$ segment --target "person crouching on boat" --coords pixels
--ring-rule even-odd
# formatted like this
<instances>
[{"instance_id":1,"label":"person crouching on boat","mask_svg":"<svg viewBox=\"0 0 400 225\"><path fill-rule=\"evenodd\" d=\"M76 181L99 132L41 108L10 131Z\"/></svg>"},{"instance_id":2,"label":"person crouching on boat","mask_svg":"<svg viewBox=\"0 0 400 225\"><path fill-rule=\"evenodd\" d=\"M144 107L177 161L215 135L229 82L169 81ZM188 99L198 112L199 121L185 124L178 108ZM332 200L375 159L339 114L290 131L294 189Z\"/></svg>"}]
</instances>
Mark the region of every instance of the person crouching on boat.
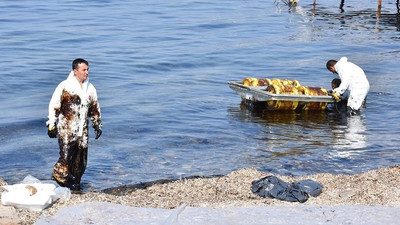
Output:
<instances>
[{"instance_id":1,"label":"person crouching on boat","mask_svg":"<svg viewBox=\"0 0 400 225\"><path fill-rule=\"evenodd\" d=\"M366 76L364 72L360 67L353 63L347 61L347 57L342 57L339 61L333 60L329 60L326 64L327 69L333 73L338 74L341 80L341 84L337 88L333 89L333 94L336 94L338 96L342 95L346 90L349 90L349 96L347 104L348 114L353 115L358 114L364 102L369 91L370 86Z\"/></svg>"},{"instance_id":2,"label":"person crouching on boat","mask_svg":"<svg viewBox=\"0 0 400 225\"><path fill-rule=\"evenodd\" d=\"M93 127L96 135L97 140L102 133L102 126L100 109L97 97L97 93L95 87L90 83L88 78L89 70L89 65L86 60L78 58L73 61L72 66L72 70L67 79L63 81L58 85L53 94L49 104L49 111L48 120L46 124L48 128L48 134L50 138L54 138L58 137L58 141L60 150L60 157L54 166L52 175L55 180L62 186L68 187L74 190L79 190L81 178L86 168L87 163L88 145L88 131L89 117L91 118Z\"/></svg>"}]
</instances>

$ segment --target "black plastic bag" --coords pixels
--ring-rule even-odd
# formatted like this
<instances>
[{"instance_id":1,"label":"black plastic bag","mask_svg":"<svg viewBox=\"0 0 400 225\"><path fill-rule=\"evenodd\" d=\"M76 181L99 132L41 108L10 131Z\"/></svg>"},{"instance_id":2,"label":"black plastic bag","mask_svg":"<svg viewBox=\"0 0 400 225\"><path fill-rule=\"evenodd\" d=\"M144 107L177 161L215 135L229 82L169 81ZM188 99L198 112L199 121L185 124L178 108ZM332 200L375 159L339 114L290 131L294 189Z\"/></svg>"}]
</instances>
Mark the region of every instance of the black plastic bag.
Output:
<instances>
[{"instance_id":1,"label":"black plastic bag","mask_svg":"<svg viewBox=\"0 0 400 225\"><path fill-rule=\"evenodd\" d=\"M317 182L313 181L314 180L306 179L308 180L303 180L295 182L292 185L294 188L299 189L314 197L317 197L322 191L323 186Z\"/></svg>"},{"instance_id":2,"label":"black plastic bag","mask_svg":"<svg viewBox=\"0 0 400 225\"><path fill-rule=\"evenodd\" d=\"M315 197L319 195L322 191L322 185L314 181L310 180L305 180L296 182L289 184L283 181L275 176L268 176L253 182L251 188L252 192L262 197L266 197L275 198L286 201L293 202L300 202L302 203L308 200L309 195Z\"/></svg>"}]
</instances>

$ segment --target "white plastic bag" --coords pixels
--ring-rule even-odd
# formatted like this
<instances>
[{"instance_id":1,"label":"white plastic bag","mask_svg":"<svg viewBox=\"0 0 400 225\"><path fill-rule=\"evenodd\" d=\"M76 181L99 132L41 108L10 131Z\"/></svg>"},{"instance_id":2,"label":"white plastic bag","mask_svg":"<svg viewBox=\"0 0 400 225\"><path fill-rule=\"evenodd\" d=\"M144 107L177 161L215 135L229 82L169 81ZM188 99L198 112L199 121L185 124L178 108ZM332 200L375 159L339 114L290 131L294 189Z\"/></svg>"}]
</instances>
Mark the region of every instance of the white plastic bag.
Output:
<instances>
[{"instance_id":1,"label":"white plastic bag","mask_svg":"<svg viewBox=\"0 0 400 225\"><path fill-rule=\"evenodd\" d=\"M68 200L70 199L71 193L69 189L64 187L59 187L52 183L42 183L37 179L30 175L28 175L20 184L8 185L2 187L6 190L1 195L1 203L4 205L14 206L20 208L25 208L30 209L36 211L40 211L46 208L52 204L57 200L61 198Z\"/></svg>"}]
</instances>

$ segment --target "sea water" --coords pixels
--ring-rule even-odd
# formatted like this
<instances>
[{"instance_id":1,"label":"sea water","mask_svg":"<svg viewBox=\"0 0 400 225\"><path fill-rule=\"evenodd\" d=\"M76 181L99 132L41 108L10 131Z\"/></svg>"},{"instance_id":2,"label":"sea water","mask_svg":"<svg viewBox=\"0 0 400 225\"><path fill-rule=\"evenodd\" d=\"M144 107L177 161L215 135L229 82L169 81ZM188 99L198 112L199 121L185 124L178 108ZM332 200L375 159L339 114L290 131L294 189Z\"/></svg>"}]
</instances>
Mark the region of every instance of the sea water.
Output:
<instances>
[{"instance_id":1,"label":"sea water","mask_svg":"<svg viewBox=\"0 0 400 225\"><path fill-rule=\"evenodd\" d=\"M240 168L254 167L267 172L296 175L326 172L351 174L386 166L398 165L400 158L399 135L400 39L398 10L394 1L384 0L380 17L376 16L377 4L376 0L360 1L320 1L314 6L311 1L300 1L298 6L290 8L280 1L205 1L201 0L165 1L43 1L4 1L0 4L0 175L9 183L16 183L28 175L47 180L59 155L57 140L48 138L46 125L49 101L57 84L66 78L71 69L72 60L79 57L87 59L90 64L90 80L96 87L102 112L103 134L98 140L94 140L94 131L90 130L88 165L82 181L86 188L100 189L161 179L172 179L191 176L209 176L225 174ZM343 56L361 66L367 75L371 85L366 108L359 117L340 117L326 112L314 113L255 113L240 104L242 99L228 86L227 81L240 81L246 77L262 77L298 80L303 85L329 88L331 80L338 76L329 72L325 66L327 59L338 59Z\"/></svg>"}]
</instances>

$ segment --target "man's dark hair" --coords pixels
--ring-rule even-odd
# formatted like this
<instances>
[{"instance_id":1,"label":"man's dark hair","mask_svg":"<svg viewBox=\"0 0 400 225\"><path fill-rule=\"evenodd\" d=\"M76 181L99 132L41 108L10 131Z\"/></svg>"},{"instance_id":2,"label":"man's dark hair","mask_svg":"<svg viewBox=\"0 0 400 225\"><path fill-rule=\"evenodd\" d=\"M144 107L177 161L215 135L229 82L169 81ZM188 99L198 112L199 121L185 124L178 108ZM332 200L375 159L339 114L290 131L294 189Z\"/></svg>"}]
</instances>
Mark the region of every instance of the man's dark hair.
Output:
<instances>
[{"instance_id":1,"label":"man's dark hair","mask_svg":"<svg viewBox=\"0 0 400 225\"><path fill-rule=\"evenodd\" d=\"M78 68L79 64L83 63L87 65L88 67L89 65L89 63L85 60L81 58L79 58L75 59L72 63L72 68L73 70Z\"/></svg>"},{"instance_id":2,"label":"man's dark hair","mask_svg":"<svg viewBox=\"0 0 400 225\"><path fill-rule=\"evenodd\" d=\"M333 85L331 86L339 87L341 83L341 79L337 78L336 78L334 79L333 79L331 83Z\"/></svg>"},{"instance_id":3,"label":"man's dark hair","mask_svg":"<svg viewBox=\"0 0 400 225\"><path fill-rule=\"evenodd\" d=\"M327 69L328 69L329 71L330 67L335 66L335 64L338 62L335 60L329 60L326 64Z\"/></svg>"}]
</instances>

